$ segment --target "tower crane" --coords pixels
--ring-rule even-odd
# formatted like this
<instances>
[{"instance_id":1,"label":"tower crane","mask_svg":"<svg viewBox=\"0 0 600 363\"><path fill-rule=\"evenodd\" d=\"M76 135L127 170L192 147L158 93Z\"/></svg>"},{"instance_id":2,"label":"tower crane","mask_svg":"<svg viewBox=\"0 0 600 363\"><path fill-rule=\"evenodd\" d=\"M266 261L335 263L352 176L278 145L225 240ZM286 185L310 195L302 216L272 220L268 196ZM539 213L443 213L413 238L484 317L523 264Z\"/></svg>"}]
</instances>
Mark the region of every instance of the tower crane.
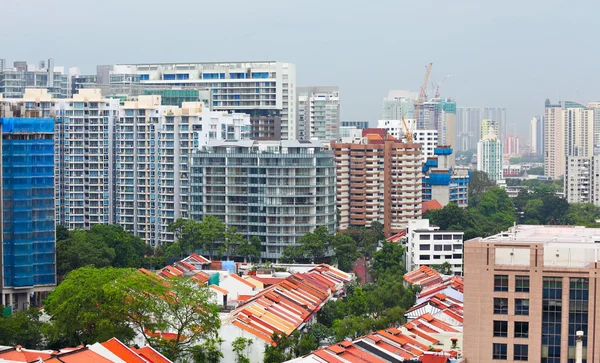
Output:
<instances>
[{"instance_id":1,"label":"tower crane","mask_svg":"<svg viewBox=\"0 0 600 363\"><path fill-rule=\"evenodd\" d=\"M440 94L439 90L442 83L455 74L453 73L455 72L448 74L444 79L436 84L435 98L439 98Z\"/></svg>"},{"instance_id":2,"label":"tower crane","mask_svg":"<svg viewBox=\"0 0 600 363\"><path fill-rule=\"evenodd\" d=\"M413 143L413 127L417 122L418 116L418 112L421 106L424 101L426 90L427 85L431 70L432 66L431 61L427 66L424 81L421 87L419 98L415 107L414 114L414 121L409 127L403 115L402 120L403 126L405 131L406 137L408 143Z\"/></svg>"}]
</instances>

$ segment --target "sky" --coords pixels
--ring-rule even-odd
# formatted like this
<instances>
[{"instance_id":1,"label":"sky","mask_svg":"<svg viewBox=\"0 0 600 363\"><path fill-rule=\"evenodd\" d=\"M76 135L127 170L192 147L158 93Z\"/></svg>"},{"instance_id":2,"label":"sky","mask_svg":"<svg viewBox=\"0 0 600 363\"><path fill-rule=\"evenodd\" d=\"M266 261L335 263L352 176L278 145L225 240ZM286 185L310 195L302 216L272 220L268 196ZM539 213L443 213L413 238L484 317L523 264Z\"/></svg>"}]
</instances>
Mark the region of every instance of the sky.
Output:
<instances>
[{"instance_id":1,"label":"sky","mask_svg":"<svg viewBox=\"0 0 600 363\"><path fill-rule=\"evenodd\" d=\"M586 102L600 100L600 30L598 19L600 0L559 1L555 0L412 0L305 0L301 1L283 0L172 0L168 1L146 0L0 0L0 57L8 61L23 60L34 64L53 57L56 65L77 66L85 73L95 73L95 65L121 63L277 60L296 64L298 86L336 85L340 87L342 120L376 120L380 117L382 101L389 89L420 90L427 62L434 62L430 81L438 82L453 73L441 86L441 96L454 98L458 106L507 107L507 123L516 125L518 133L526 133L531 117L542 113L545 98Z\"/></svg>"}]
</instances>

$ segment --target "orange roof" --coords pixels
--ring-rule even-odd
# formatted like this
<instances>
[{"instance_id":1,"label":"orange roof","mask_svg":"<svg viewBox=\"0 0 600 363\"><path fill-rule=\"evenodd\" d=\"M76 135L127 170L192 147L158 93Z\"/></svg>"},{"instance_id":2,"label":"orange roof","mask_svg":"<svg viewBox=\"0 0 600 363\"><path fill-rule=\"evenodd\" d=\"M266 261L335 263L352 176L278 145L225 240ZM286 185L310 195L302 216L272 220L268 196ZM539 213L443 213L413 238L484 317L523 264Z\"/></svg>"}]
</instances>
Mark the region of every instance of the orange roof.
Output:
<instances>
[{"instance_id":1,"label":"orange roof","mask_svg":"<svg viewBox=\"0 0 600 363\"><path fill-rule=\"evenodd\" d=\"M0 361L5 360L23 362L29 362L37 360L39 358L43 359L50 358L52 352L48 351L41 351L25 349L20 346L15 347L0 351Z\"/></svg>"},{"instance_id":2,"label":"orange roof","mask_svg":"<svg viewBox=\"0 0 600 363\"><path fill-rule=\"evenodd\" d=\"M140 348L136 348L132 347L134 351L145 359L150 363L173 363L157 351L150 346L145 346Z\"/></svg>"},{"instance_id":3,"label":"orange roof","mask_svg":"<svg viewBox=\"0 0 600 363\"><path fill-rule=\"evenodd\" d=\"M424 214L429 210L438 210L443 208L443 207L436 199L422 202L422 213Z\"/></svg>"},{"instance_id":4,"label":"orange roof","mask_svg":"<svg viewBox=\"0 0 600 363\"><path fill-rule=\"evenodd\" d=\"M262 283L266 286L265 287L272 285L274 285L284 280L284 278L272 277L264 277L252 276L252 280L253 279Z\"/></svg>"},{"instance_id":5,"label":"orange roof","mask_svg":"<svg viewBox=\"0 0 600 363\"><path fill-rule=\"evenodd\" d=\"M447 363L449 359L448 357L436 355L429 354L425 354L418 358L421 363Z\"/></svg>"},{"instance_id":6,"label":"orange roof","mask_svg":"<svg viewBox=\"0 0 600 363\"><path fill-rule=\"evenodd\" d=\"M428 266L420 266L419 269L409 272L404 275L404 280L408 282L408 283L420 285L426 287L437 283L442 282L442 275L437 271Z\"/></svg>"},{"instance_id":7,"label":"orange roof","mask_svg":"<svg viewBox=\"0 0 600 363\"><path fill-rule=\"evenodd\" d=\"M63 353L53 354L51 358L44 360L44 362L53 363L79 363L83 362L90 363L112 363L112 361L91 350L87 348L82 348Z\"/></svg>"},{"instance_id":8,"label":"orange roof","mask_svg":"<svg viewBox=\"0 0 600 363\"><path fill-rule=\"evenodd\" d=\"M210 285L209 287L225 295L227 295L229 292L227 290L220 287L216 285Z\"/></svg>"},{"instance_id":9,"label":"orange roof","mask_svg":"<svg viewBox=\"0 0 600 363\"><path fill-rule=\"evenodd\" d=\"M127 363L148 363L132 350L128 347L115 338L113 338L105 342L101 343L101 345L126 362Z\"/></svg>"},{"instance_id":10,"label":"orange roof","mask_svg":"<svg viewBox=\"0 0 600 363\"><path fill-rule=\"evenodd\" d=\"M206 264L210 264L211 261L206 258L195 253L193 253L186 259L193 259L199 263Z\"/></svg>"}]
</instances>

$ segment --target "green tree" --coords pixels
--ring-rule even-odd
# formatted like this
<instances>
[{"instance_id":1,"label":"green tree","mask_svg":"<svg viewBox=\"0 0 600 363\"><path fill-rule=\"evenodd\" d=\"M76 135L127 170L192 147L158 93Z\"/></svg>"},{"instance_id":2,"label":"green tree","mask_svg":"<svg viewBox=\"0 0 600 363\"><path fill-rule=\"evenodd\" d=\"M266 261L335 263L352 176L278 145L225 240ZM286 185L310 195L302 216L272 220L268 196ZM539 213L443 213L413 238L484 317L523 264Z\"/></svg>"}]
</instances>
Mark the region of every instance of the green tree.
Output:
<instances>
[{"instance_id":1,"label":"green tree","mask_svg":"<svg viewBox=\"0 0 600 363\"><path fill-rule=\"evenodd\" d=\"M468 187L468 199L470 205L477 205L480 199L484 193L496 185L494 181L490 179L488 175L484 171L474 170L471 175Z\"/></svg>"},{"instance_id":2,"label":"green tree","mask_svg":"<svg viewBox=\"0 0 600 363\"><path fill-rule=\"evenodd\" d=\"M288 337L284 334L274 333L272 337L273 344L265 344L264 356L263 363L281 363L291 359L295 358L293 350L293 341Z\"/></svg>"},{"instance_id":3,"label":"green tree","mask_svg":"<svg viewBox=\"0 0 600 363\"><path fill-rule=\"evenodd\" d=\"M69 238L69 230L63 225L57 225L56 228L56 242L65 240Z\"/></svg>"},{"instance_id":4,"label":"green tree","mask_svg":"<svg viewBox=\"0 0 600 363\"><path fill-rule=\"evenodd\" d=\"M223 238L226 228L224 224L221 220L214 216L210 215L205 215L203 219L199 226L198 235L198 239L200 242L200 246L202 250L208 252L211 260L214 251L219 249L219 248L223 242Z\"/></svg>"},{"instance_id":5,"label":"green tree","mask_svg":"<svg viewBox=\"0 0 600 363\"><path fill-rule=\"evenodd\" d=\"M236 250L240 245L244 239L242 235L238 233L236 227L225 228L224 238L224 242L220 249L221 254L227 255L227 260L235 254L236 254Z\"/></svg>"},{"instance_id":6,"label":"green tree","mask_svg":"<svg viewBox=\"0 0 600 363\"><path fill-rule=\"evenodd\" d=\"M49 295L45 302L45 311L52 317L50 323L43 327L52 347L76 346L82 344L91 344L115 337L126 344L136 335L127 317L124 307L128 305L125 292L112 288L116 281L131 274L135 271L131 269L101 268L83 267L69 273L65 280Z\"/></svg>"},{"instance_id":7,"label":"green tree","mask_svg":"<svg viewBox=\"0 0 600 363\"><path fill-rule=\"evenodd\" d=\"M221 346L224 341L220 338L215 339L207 340L200 344L195 346L191 348L191 352L192 358L195 363L219 363L223 357Z\"/></svg>"},{"instance_id":8,"label":"green tree","mask_svg":"<svg viewBox=\"0 0 600 363\"><path fill-rule=\"evenodd\" d=\"M440 273L444 275L453 275L452 268L451 264L446 261L440 265L433 265L429 266L436 270Z\"/></svg>"},{"instance_id":9,"label":"green tree","mask_svg":"<svg viewBox=\"0 0 600 363\"><path fill-rule=\"evenodd\" d=\"M345 233L338 233L333 239L333 259L337 264L339 269L348 272L352 271L354 263L359 256L358 250L356 244L354 240L349 234Z\"/></svg>"},{"instance_id":10,"label":"green tree","mask_svg":"<svg viewBox=\"0 0 600 363\"><path fill-rule=\"evenodd\" d=\"M245 262L248 261L254 263L260 262L262 244L258 236L252 236L249 241L246 239L242 240L236 250L236 255L244 257Z\"/></svg>"},{"instance_id":11,"label":"green tree","mask_svg":"<svg viewBox=\"0 0 600 363\"><path fill-rule=\"evenodd\" d=\"M190 254L196 248L198 244L199 222L191 219L179 218L174 222L170 223L168 227L168 231L173 232L176 240L178 244L176 248L171 249L168 254L172 255L177 254L177 256L168 256L171 257L184 257Z\"/></svg>"},{"instance_id":12,"label":"green tree","mask_svg":"<svg viewBox=\"0 0 600 363\"><path fill-rule=\"evenodd\" d=\"M306 234L300 238L299 243L305 255L314 262L318 262L322 260L327 254L331 246L333 237L328 231L326 226L319 226L312 232Z\"/></svg>"},{"instance_id":13,"label":"green tree","mask_svg":"<svg viewBox=\"0 0 600 363\"><path fill-rule=\"evenodd\" d=\"M405 272L404 258L405 260L404 248L398 243L384 242L382 248L374 254L370 269L370 273L376 280L384 274L386 273L390 273L398 275L403 275Z\"/></svg>"},{"instance_id":14,"label":"green tree","mask_svg":"<svg viewBox=\"0 0 600 363\"><path fill-rule=\"evenodd\" d=\"M252 340L247 338L238 337L232 342L232 349L235 354L236 358L236 363L250 363L250 359L247 356L248 352L248 348L252 345Z\"/></svg>"},{"instance_id":15,"label":"green tree","mask_svg":"<svg viewBox=\"0 0 600 363\"><path fill-rule=\"evenodd\" d=\"M99 238L89 238L88 231L76 230L70 233L68 238L56 242L56 249L57 261L56 261L58 280L62 281L68 273L76 269L86 266L92 266L100 268L111 266L117 253Z\"/></svg>"},{"instance_id":16,"label":"green tree","mask_svg":"<svg viewBox=\"0 0 600 363\"><path fill-rule=\"evenodd\" d=\"M30 349L39 349L44 348L42 345L43 339L41 329L42 324L40 321L40 311L34 308L30 308L29 310L16 312L7 317L0 317L0 345L11 346L21 345Z\"/></svg>"}]
</instances>

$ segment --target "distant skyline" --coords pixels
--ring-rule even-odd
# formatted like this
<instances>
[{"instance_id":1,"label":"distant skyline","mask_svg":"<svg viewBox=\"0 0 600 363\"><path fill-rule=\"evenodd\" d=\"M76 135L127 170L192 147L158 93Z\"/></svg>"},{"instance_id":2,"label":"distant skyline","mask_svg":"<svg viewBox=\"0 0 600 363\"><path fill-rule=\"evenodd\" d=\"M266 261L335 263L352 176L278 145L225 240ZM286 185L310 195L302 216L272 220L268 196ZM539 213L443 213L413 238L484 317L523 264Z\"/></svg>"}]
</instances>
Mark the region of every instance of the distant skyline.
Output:
<instances>
[{"instance_id":1,"label":"distant skyline","mask_svg":"<svg viewBox=\"0 0 600 363\"><path fill-rule=\"evenodd\" d=\"M552 0L485 2L478 0L451 1L433 0L416 1L382 0L367 2L354 0L306 1L298 2L269 0L245 1L171 1L139 0L94 2L82 0L26 1L0 0L0 6L5 14L0 32L0 58L7 59L9 65L17 59L33 63L52 57L56 65L77 66L85 73L95 73L95 65L125 63L207 61L276 60L296 63L298 86L340 86L341 120L377 120L380 116L383 99L390 89L419 90L427 62L434 62L430 81L437 82L454 73L441 87L441 96L455 98L457 106L506 107L507 123L516 125L519 136L526 137L530 118L543 113L544 99L588 102L600 99L600 73L596 65L600 54L600 44L597 40L597 14L600 10L600 2L586 0L575 2Z\"/></svg>"}]
</instances>

